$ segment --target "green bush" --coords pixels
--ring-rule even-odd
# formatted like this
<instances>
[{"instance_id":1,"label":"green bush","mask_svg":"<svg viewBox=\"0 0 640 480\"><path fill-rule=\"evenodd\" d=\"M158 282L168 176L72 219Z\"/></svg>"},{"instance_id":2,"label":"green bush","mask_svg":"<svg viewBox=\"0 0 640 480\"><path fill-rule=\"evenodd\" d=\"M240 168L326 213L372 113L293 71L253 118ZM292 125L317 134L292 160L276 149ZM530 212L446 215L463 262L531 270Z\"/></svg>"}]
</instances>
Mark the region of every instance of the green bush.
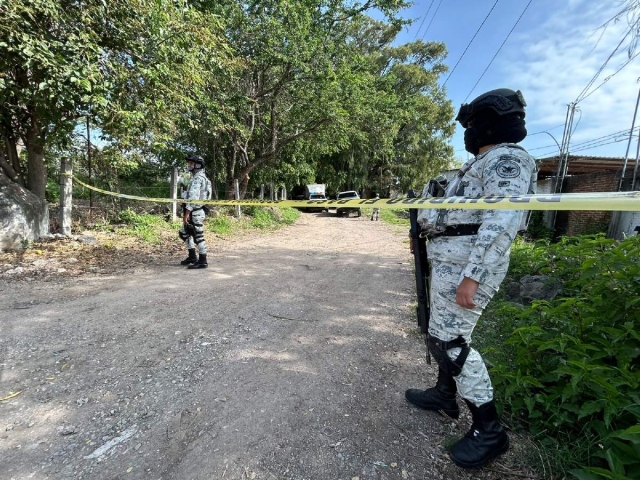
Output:
<instances>
[{"instance_id":1,"label":"green bush","mask_svg":"<svg viewBox=\"0 0 640 480\"><path fill-rule=\"evenodd\" d=\"M380 213L380 217L383 222L394 225L402 226L406 226L408 230L410 223L408 214L408 210L394 209L381 209Z\"/></svg>"},{"instance_id":2,"label":"green bush","mask_svg":"<svg viewBox=\"0 0 640 480\"><path fill-rule=\"evenodd\" d=\"M600 236L566 238L557 244L545 247L539 243L526 249L514 246L514 268L553 275L564 280L563 296L552 301L538 301L525 310L511 309L504 303L494 310L512 319L507 328L515 328L501 353L490 351L488 356L493 364L491 371L498 398L515 420L527 424L534 435L571 453L559 459L562 468L583 467L570 472L580 480L640 478L640 237L634 236L620 242Z\"/></svg>"},{"instance_id":3,"label":"green bush","mask_svg":"<svg viewBox=\"0 0 640 480\"><path fill-rule=\"evenodd\" d=\"M45 190L45 197L48 202L58 202L60 197L60 187L59 183L56 179L48 177Z\"/></svg>"},{"instance_id":4,"label":"green bush","mask_svg":"<svg viewBox=\"0 0 640 480\"><path fill-rule=\"evenodd\" d=\"M219 216L211 218L206 221L206 229L218 234L230 234L234 229L234 225L233 221L230 217L223 215L219 215Z\"/></svg>"},{"instance_id":5,"label":"green bush","mask_svg":"<svg viewBox=\"0 0 640 480\"><path fill-rule=\"evenodd\" d=\"M526 235L530 238L538 240L549 240L553 239L554 235L554 229L547 227L544 221L544 211L532 211L531 214L526 232Z\"/></svg>"},{"instance_id":6,"label":"green bush","mask_svg":"<svg viewBox=\"0 0 640 480\"><path fill-rule=\"evenodd\" d=\"M120 223L127 225L127 227L117 232L124 235L133 235L149 243L160 243L159 228L166 224L161 217L155 215L145 214L138 214L130 209L120 211L117 218Z\"/></svg>"},{"instance_id":7,"label":"green bush","mask_svg":"<svg viewBox=\"0 0 640 480\"><path fill-rule=\"evenodd\" d=\"M281 225L286 225L294 223L301 214L298 210L291 208L281 208L269 207L252 206L248 207L244 207L243 211L247 216L251 217L250 224L253 227L261 229L267 229L276 228Z\"/></svg>"}]
</instances>

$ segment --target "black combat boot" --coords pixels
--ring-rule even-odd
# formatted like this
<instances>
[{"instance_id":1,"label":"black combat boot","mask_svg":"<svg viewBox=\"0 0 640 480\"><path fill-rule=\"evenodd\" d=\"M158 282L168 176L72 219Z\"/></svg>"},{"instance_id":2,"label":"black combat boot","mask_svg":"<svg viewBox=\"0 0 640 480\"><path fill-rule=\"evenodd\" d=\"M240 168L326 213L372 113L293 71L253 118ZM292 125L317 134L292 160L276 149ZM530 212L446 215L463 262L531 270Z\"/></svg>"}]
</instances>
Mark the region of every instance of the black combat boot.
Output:
<instances>
[{"instance_id":1,"label":"black combat boot","mask_svg":"<svg viewBox=\"0 0 640 480\"><path fill-rule=\"evenodd\" d=\"M188 257L180 262L181 265L191 265L196 263L198 259L196 255L195 247L190 249L188 249Z\"/></svg>"},{"instance_id":2,"label":"black combat boot","mask_svg":"<svg viewBox=\"0 0 640 480\"><path fill-rule=\"evenodd\" d=\"M414 389L410 389L405 392L405 396L408 401L419 408L436 411L441 411L447 415L455 419L459 418L459 408L455 398L456 392L456 384L454 378L440 367L438 373L438 378L436 386L425 390Z\"/></svg>"},{"instance_id":3,"label":"black combat boot","mask_svg":"<svg viewBox=\"0 0 640 480\"><path fill-rule=\"evenodd\" d=\"M188 266L187 268L190 269L198 269L207 268L208 266L206 255L207 254L200 254L199 257L198 261L193 264Z\"/></svg>"},{"instance_id":4,"label":"black combat boot","mask_svg":"<svg viewBox=\"0 0 640 480\"><path fill-rule=\"evenodd\" d=\"M465 400L471 411L473 420L471 428L467 434L453 446L450 452L450 457L455 464L465 468L481 468L490 461L508 450L509 442L508 435L499 421L494 400L477 407L469 401Z\"/></svg>"}]
</instances>

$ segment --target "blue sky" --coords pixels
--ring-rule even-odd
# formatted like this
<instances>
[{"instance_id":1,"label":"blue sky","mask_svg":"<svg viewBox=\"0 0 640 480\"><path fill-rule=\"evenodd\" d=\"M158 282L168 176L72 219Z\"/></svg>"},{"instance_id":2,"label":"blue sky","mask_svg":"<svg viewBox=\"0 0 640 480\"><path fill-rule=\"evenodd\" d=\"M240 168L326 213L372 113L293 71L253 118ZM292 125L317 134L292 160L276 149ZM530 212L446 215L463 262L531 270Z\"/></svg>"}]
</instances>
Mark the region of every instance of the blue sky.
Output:
<instances>
[{"instance_id":1,"label":"blue sky","mask_svg":"<svg viewBox=\"0 0 640 480\"><path fill-rule=\"evenodd\" d=\"M546 133L534 133L546 130L561 143L568 103L575 101L627 32L628 26L626 20L610 25L605 29L599 28L622 8L620 0L533 0L515 29L478 85L471 90L530 0L500 0L446 84L447 93L457 111L460 105L491 89L504 87L521 90L528 104L526 120L529 136L521 144L537 157L556 154L558 150L553 139ZM601 156L624 156L639 87L640 61L639 56L579 104L575 119L577 123L571 144L570 153ZM496 0L416 0L413 6L403 12L403 17L415 19L414 23L399 34L398 43L406 43L418 38L428 41L443 41L450 52L445 62L451 70ZM594 83L592 89L598 86L628 60L626 40ZM452 141L457 159L466 160L462 128L458 125ZM617 142L591 149L587 142L613 133L627 131L611 139ZM635 158L637 136L635 134L629 156ZM447 78L448 73L442 77L441 84Z\"/></svg>"}]
</instances>

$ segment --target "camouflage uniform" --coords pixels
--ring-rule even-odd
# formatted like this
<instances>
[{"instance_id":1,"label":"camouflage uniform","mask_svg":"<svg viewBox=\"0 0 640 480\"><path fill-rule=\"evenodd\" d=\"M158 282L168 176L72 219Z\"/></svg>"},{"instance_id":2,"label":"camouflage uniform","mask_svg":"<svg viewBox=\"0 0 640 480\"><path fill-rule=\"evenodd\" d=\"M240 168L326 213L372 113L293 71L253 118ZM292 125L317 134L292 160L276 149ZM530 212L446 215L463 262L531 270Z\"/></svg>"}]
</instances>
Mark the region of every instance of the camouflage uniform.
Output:
<instances>
[{"instance_id":1,"label":"camouflage uniform","mask_svg":"<svg viewBox=\"0 0 640 480\"><path fill-rule=\"evenodd\" d=\"M188 249L193 249L196 244L200 255L207 255L207 245L204 236L204 229L203 224L206 216L201 204L197 203L197 200L205 200L210 198L211 186L209 179L205 175L204 170L200 169L195 174L188 185L184 199L189 201L185 208L190 212L189 219L189 223L192 231L188 232L185 224L183 224L179 231L179 237L184 240Z\"/></svg>"},{"instance_id":2,"label":"camouflage uniform","mask_svg":"<svg viewBox=\"0 0 640 480\"><path fill-rule=\"evenodd\" d=\"M524 211L504 210L474 210L453 209L449 210L423 210L418 219L424 229L435 237L426 244L431 266L431 282L430 289L431 315L428 334L446 342L452 341L460 336L470 344L473 330L482 312L498 289L507 272L511 246L520 226ZM535 193L536 185L536 161L520 147L514 144L499 144L466 163L461 170L464 174L459 176L448 185L445 196L466 196L509 195ZM493 391L486 367L479 353L471 347L460 374L454 377L460 396L478 406L493 400ZM465 275L480 283L474 298L477 307L467 310L456 303L456 290ZM444 227L469 224L480 225L477 235L457 236L436 236ZM463 349L452 348L446 352L453 361Z\"/></svg>"}]
</instances>

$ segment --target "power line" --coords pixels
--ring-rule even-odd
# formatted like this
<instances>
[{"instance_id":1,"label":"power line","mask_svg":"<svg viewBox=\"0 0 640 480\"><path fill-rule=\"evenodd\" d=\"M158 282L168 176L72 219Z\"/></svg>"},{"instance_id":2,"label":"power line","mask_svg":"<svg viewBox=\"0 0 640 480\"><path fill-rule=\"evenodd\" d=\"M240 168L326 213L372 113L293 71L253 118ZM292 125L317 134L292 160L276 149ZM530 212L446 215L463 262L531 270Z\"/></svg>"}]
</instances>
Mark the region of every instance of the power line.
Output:
<instances>
[{"instance_id":1,"label":"power line","mask_svg":"<svg viewBox=\"0 0 640 480\"><path fill-rule=\"evenodd\" d=\"M600 85L587 94L582 97L581 101L587 98L591 95L606 83L613 77L618 73L627 65L632 61L639 55L640 55L640 51L633 56L628 59L618 70L611 75L606 78Z\"/></svg>"},{"instance_id":2,"label":"power line","mask_svg":"<svg viewBox=\"0 0 640 480\"><path fill-rule=\"evenodd\" d=\"M572 146L576 147L580 147L584 146L588 144L595 143L608 140L623 134L627 134L629 130L626 129L618 131L603 136L577 143ZM526 149L529 151L544 149L553 147L555 145L546 145L548 146L537 147L530 149ZM640 129L640 126L634 128L634 130ZM620 141L619 139L615 141Z\"/></svg>"},{"instance_id":3,"label":"power line","mask_svg":"<svg viewBox=\"0 0 640 480\"><path fill-rule=\"evenodd\" d=\"M469 42L460 57L451 71L443 84L443 88L445 86L448 80L456 69L458 65L466 53L468 49L493 11L499 0L496 0L495 2L486 16Z\"/></svg>"},{"instance_id":4,"label":"power line","mask_svg":"<svg viewBox=\"0 0 640 480\"><path fill-rule=\"evenodd\" d=\"M600 143L596 145L588 146L575 149L570 149L569 154L570 155L574 154L573 153L599 147L608 145L621 142L624 139L617 139L612 141L604 142ZM541 154L537 157L535 158L540 158L555 152L555 150L552 150L552 151Z\"/></svg>"},{"instance_id":5,"label":"power line","mask_svg":"<svg viewBox=\"0 0 640 480\"><path fill-rule=\"evenodd\" d=\"M465 99L463 102L464 104L468 98L484 76L495 59L509 38L512 33L515 29L523 16L532 2L534 0L530 0L525 7L517 20L512 28L491 60Z\"/></svg>"},{"instance_id":6,"label":"power line","mask_svg":"<svg viewBox=\"0 0 640 480\"><path fill-rule=\"evenodd\" d=\"M422 27L424 24L427 17L435 0L432 0L430 4L426 13L423 18L419 28L418 29L414 38L414 42L416 40Z\"/></svg>"},{"instance_id":7,"label":"power line","mask_svg":"<svg viewBox=\"0 0 640 480\"><path fill-rule=\"evenodd\" d=\"M587 85L577 97L575 103L577 104L585 98L584 96L588 90L593 84L609 62L618 50L622 44L631 32L633 28L630 28L620 41L613 51L608 57L598 70L594 75Z\"/></svg>"},{"instance_id":8,"label":"power line","mask_svg":"<svg viewBox=\"0 0 640 480\"><path fill-rule=\"evenodd\" d=\"M527 136L528 137L535 135L541 134L543 133L547 133L547 130L552 130L564 126L564 124L561 124L544 130L533 133L528 133Z\"/></svg>"},{"instance_id":9,"label":"power line","mask_svg":"<svg viewBox=\"0 0 640 480\"><path fill-rule=\"evenodd\" d=\"M423 40L426 35L431 25L432 24L442 3L442 0L440 0L434 12L434 14L423 35L422 36Z\"/></svg>"}]
</instances>

